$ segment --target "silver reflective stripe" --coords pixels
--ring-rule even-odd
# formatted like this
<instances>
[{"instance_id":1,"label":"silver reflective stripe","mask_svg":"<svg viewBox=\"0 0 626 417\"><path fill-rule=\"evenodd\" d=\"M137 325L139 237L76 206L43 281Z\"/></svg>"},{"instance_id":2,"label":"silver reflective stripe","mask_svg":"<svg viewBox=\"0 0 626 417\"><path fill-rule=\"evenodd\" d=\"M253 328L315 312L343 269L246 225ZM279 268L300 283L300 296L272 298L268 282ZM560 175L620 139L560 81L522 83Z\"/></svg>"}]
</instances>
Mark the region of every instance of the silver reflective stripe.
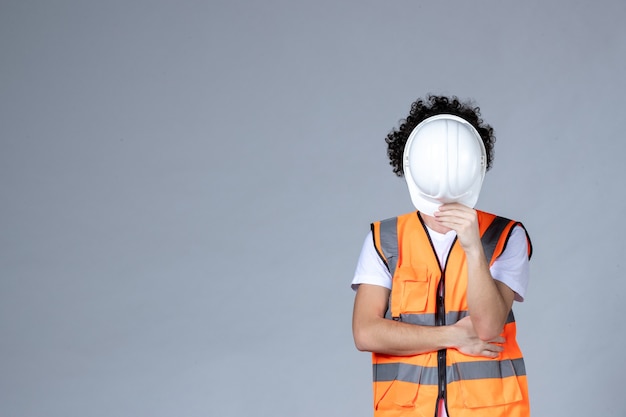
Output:
<instances>
[{"instance_id":1,"label":"silver reflective stripe","mask_svg":"<svg viewBox=\"0 0 626 417\"><path fill-rule=\"evenodd\" d=\"M380 246L387 261L387 265L392 277L394 274L397 266L398 250L397 223L397 217L387 219L380 222Z\"/></svg>"},{"instance_id":2,"label":"silver reflective stripe","mask_svg":"<svg viewBox=\"0 0 626 417\"><path fill-rule=\"evenodd\" d=\"M452 311L447 313L446 314L445 323L448 325L453 324L457 322L463 318L469 315L469 311Z\"/></svg>"},{"instance_id":3,"label":"silver reflective stripe","mask_svg":"<svg viewBox=\"0 0 626 417\"><path fill-rule=\"evenodd\" d=\"M486 259L490 262L492 259L498 241L507 225L509 224L510 220L502 217L497 216L488 227L481 238L482 243Z\"/></svg>"},{"instance_id":4,"label":"silver reflective stripe","mask_svg":"<svg viewBox=\"0 0 626 417\"><path fill-rule=\"evenodd\" d=\"M435 326L436 324L435 318L435 314L430 313L428 314L400 314L400 321L411 324L426 326Z\"/></svg>"},{"instance_id":5,"label":"silver reflective stripe","mask_svg":"<svg viewBox=\"0 0 626 417\"><path fill-rule=\"evenodd\" d=\"M400 363L390 363L388 364L382 364L374 365L374 382L394 381L395 380L414 383L418 383L425 385L438 385L438 367L425 367Z\"/></svg>"},{"instance_id":6,"label":"silver reflective stripe","mask_svg":"<svg viewBox=\"0 0 626 417\"><path fill-rule=\"evenodd\" d=\"M520 359L497 361L490 361L468 362L457 363L447 368L447 379L448 383L463 380L471 380L493 378L505 378L515 376L526 375L525 365L523 359L519 358Z\"/></svg>"},{"instance_id":7,"label":"silver reflective stripe","mask_svg":"<svg viewBox=\"0 0 626 417\"><path fill-rule=\"evenodd\" d=\"M436 324L435 313L426 313L424 314L400 314L400 321L407 323L418 325L429 326L435 326ZM446 313L446 324L449 325L453 324L457 322L463 318L469 315L469 311L454 311ZM511 310L507 318L506 324L515 322L513 311Z\"/></svg>"},{"instance_id":8,"label":"silver reflective stripe","mask_svg":"<svg viewBox=\"0 0 626 417\"><path fill-rule=\"evenodd\" d=\"M495 378L503 378L526 375L525 363L521 357L520 359L498 361L494 360L456 363L446 367L446 373L447 383L457 382L463 380L490 379ZM425 367L401 363L391 363L387 364L380 364L374 365L374 382L380 382L397 380L405 382L418 383L425 385L438 385L438 372L437 367Z\"/></svg>"}]
</instances>

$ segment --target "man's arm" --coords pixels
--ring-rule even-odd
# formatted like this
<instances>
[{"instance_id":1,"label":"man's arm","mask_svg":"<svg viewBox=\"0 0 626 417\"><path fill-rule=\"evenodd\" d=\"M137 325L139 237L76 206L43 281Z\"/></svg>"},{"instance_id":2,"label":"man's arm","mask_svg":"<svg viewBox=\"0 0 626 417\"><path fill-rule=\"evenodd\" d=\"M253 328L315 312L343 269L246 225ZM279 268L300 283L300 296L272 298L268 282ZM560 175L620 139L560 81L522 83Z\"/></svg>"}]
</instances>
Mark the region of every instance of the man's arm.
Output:
<instances>
[{"instance_id":1,"label":"man's arm","mask_svg":"<svg viewBox=\"0 0 626 417\"><path fill-rule=\"evenodd\" d=\"M513 303L515 294L506 284L492 278L481 244L479 251L467 256L468 278L467 300L469 313L472 318L477 334L484 340L488 340L498 335L502 332Z\"/></svg>"},{"instance_id":2,"label":"man's arm","mask_svg":"<svg viewBox=\"0 0 626 417\"><path fill-rule=\"evenodd\" d=\"M361 284L356 292L353 315L353 334L356 346L359 350L399 356L406 356L435 351L445 348L455 348L463 353L474 356L497 357L503 348L496 343L501 343L505 340L498 336L489 341L484 341L480 339L474 330L470 317L466 317L453 325L447 326L421 326L385 319L384 316L389 298L390 290L381 286L365 284Z\"/></svg>"},{"instance_id":3,"label":"man's arm","mask_svg":"<svg viewBox=\"0 0 626 417\"><path fill-rule=\"evenodd\" d=\"M445 227L455 230L460 243L466 253L468 273L468 279L467 298L469 313L478 336L483 340L491 340L502 332L513 303L515 294L513 290L499 281L494 280L490 272L488 262L485 256L480 238L476 211L460 204L446 204L441 206L435 216L438 223Z\"/></svg>"}]
</instances>

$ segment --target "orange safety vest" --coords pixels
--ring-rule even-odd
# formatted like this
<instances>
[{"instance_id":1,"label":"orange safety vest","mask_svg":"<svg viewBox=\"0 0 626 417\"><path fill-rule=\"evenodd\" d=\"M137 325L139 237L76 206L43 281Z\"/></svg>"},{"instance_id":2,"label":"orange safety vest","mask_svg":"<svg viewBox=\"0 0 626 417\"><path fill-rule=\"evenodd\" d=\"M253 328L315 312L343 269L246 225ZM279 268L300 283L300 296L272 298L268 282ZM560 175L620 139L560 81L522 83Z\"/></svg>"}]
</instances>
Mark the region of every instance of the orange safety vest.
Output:
<instances>
[{"instance_id":1,"label":"orange safety vest","mask_svg":"<svg viewBox=\"0 0 626 417\"><path fill-rule=\"evenodd\" d=\"M521 351L516 341L516 327L512 310L502 333L506 340L503 351L496 359L468 356L455 349L447 349L411 356L397 356L373 353L374 417L391 417L408 416L435 417L441 399L445 400L449 417L528 417L530 413L525 367ZM414 324L432 326L451 325L469 314L466 297L467 287L467 270L465 252L455 239L444 266L440 264L422 218L418 211L371 224L376 249L392 275L392 286L386 318ZM484 250L490 266L504 250L514 226L520 223L477 210L479 229ZM528 257L533 253L531 243L527 233Z\"/></svg>"}]
</instances>

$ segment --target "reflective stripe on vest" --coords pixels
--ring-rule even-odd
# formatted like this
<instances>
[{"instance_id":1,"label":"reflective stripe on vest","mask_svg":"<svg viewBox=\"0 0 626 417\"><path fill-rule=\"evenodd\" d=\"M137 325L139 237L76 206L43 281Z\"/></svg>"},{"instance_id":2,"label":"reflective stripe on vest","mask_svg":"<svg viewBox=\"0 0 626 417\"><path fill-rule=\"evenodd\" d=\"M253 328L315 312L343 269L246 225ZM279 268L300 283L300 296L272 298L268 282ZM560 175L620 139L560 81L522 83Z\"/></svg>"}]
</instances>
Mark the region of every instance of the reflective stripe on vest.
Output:
<instances>
[{"instance_id":1,"label":"reflective stripe on vest","mask_svg":"<svg viewBox=\"0 0 626 417\"><path fill-rule=\"evenodd\" d=\"M400 321L408 323L417 325L430 326L436 326L436 317L434 313L428 313L426 314L401 314L399 317ZM469 315L469 311L454 311L450 312L447 312L445 322L448 323L455 323L465 317ZM505 324L515 322L513 311L511 310L508 316Z\"/></svg>"},{"instance_id":2,"label":"reflective stripe on vest","mask_svg":"<svg viewBox=\"0 0 626 417\"><path fill-rule=\"evenodd\" d=\"M507 361L487 360L481 361L457 363L453 366L446 366L447 382L450 383L462 380L472 380L486 378L503 378L515 376L526 375L525 365L522 358ZM438 367L426 367L394 362L396 363L380 364L375 366L374 373L374 381L390 381L397 380L406 382L419 383L425 385L438 385Z\"/></svg>"}]
</instances>

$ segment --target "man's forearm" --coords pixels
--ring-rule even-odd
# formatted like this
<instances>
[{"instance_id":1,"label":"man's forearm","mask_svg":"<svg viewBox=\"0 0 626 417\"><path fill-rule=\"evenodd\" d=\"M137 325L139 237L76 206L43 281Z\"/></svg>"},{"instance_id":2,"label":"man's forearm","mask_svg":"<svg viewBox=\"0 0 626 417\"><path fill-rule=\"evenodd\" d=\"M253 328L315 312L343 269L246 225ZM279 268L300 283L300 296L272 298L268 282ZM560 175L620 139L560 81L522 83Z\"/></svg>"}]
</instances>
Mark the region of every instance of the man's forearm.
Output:
<instances>
[{"instance_id":1,"label":"man's forearm","mask_svg":"<svg viewBox=\"0 0 626 417\"><path fill-rule=\"evenodd\" d=\"M356 323L354 330L355 343L359 350L399 356L407 356L436 351L440 349L455 347L454 329L449 326L421 326L377 317L369 319L367 323Z\"/></svg>"},{"instance_id":2,"label":"man's forearm","mask_svg":"<svg viewBox=\"0 0 626 417\"><path fill-rule=\"evenodd\" d=\"M496 337L501 333L509 313L513 299L513 294L506 294L506 298L502 293L497 283L491 275L482 247L480 247L474 252L466 253L468 273L467 301L470 315L477 334L483 340L490 340Z\"/></svg>"}]
</instances>

